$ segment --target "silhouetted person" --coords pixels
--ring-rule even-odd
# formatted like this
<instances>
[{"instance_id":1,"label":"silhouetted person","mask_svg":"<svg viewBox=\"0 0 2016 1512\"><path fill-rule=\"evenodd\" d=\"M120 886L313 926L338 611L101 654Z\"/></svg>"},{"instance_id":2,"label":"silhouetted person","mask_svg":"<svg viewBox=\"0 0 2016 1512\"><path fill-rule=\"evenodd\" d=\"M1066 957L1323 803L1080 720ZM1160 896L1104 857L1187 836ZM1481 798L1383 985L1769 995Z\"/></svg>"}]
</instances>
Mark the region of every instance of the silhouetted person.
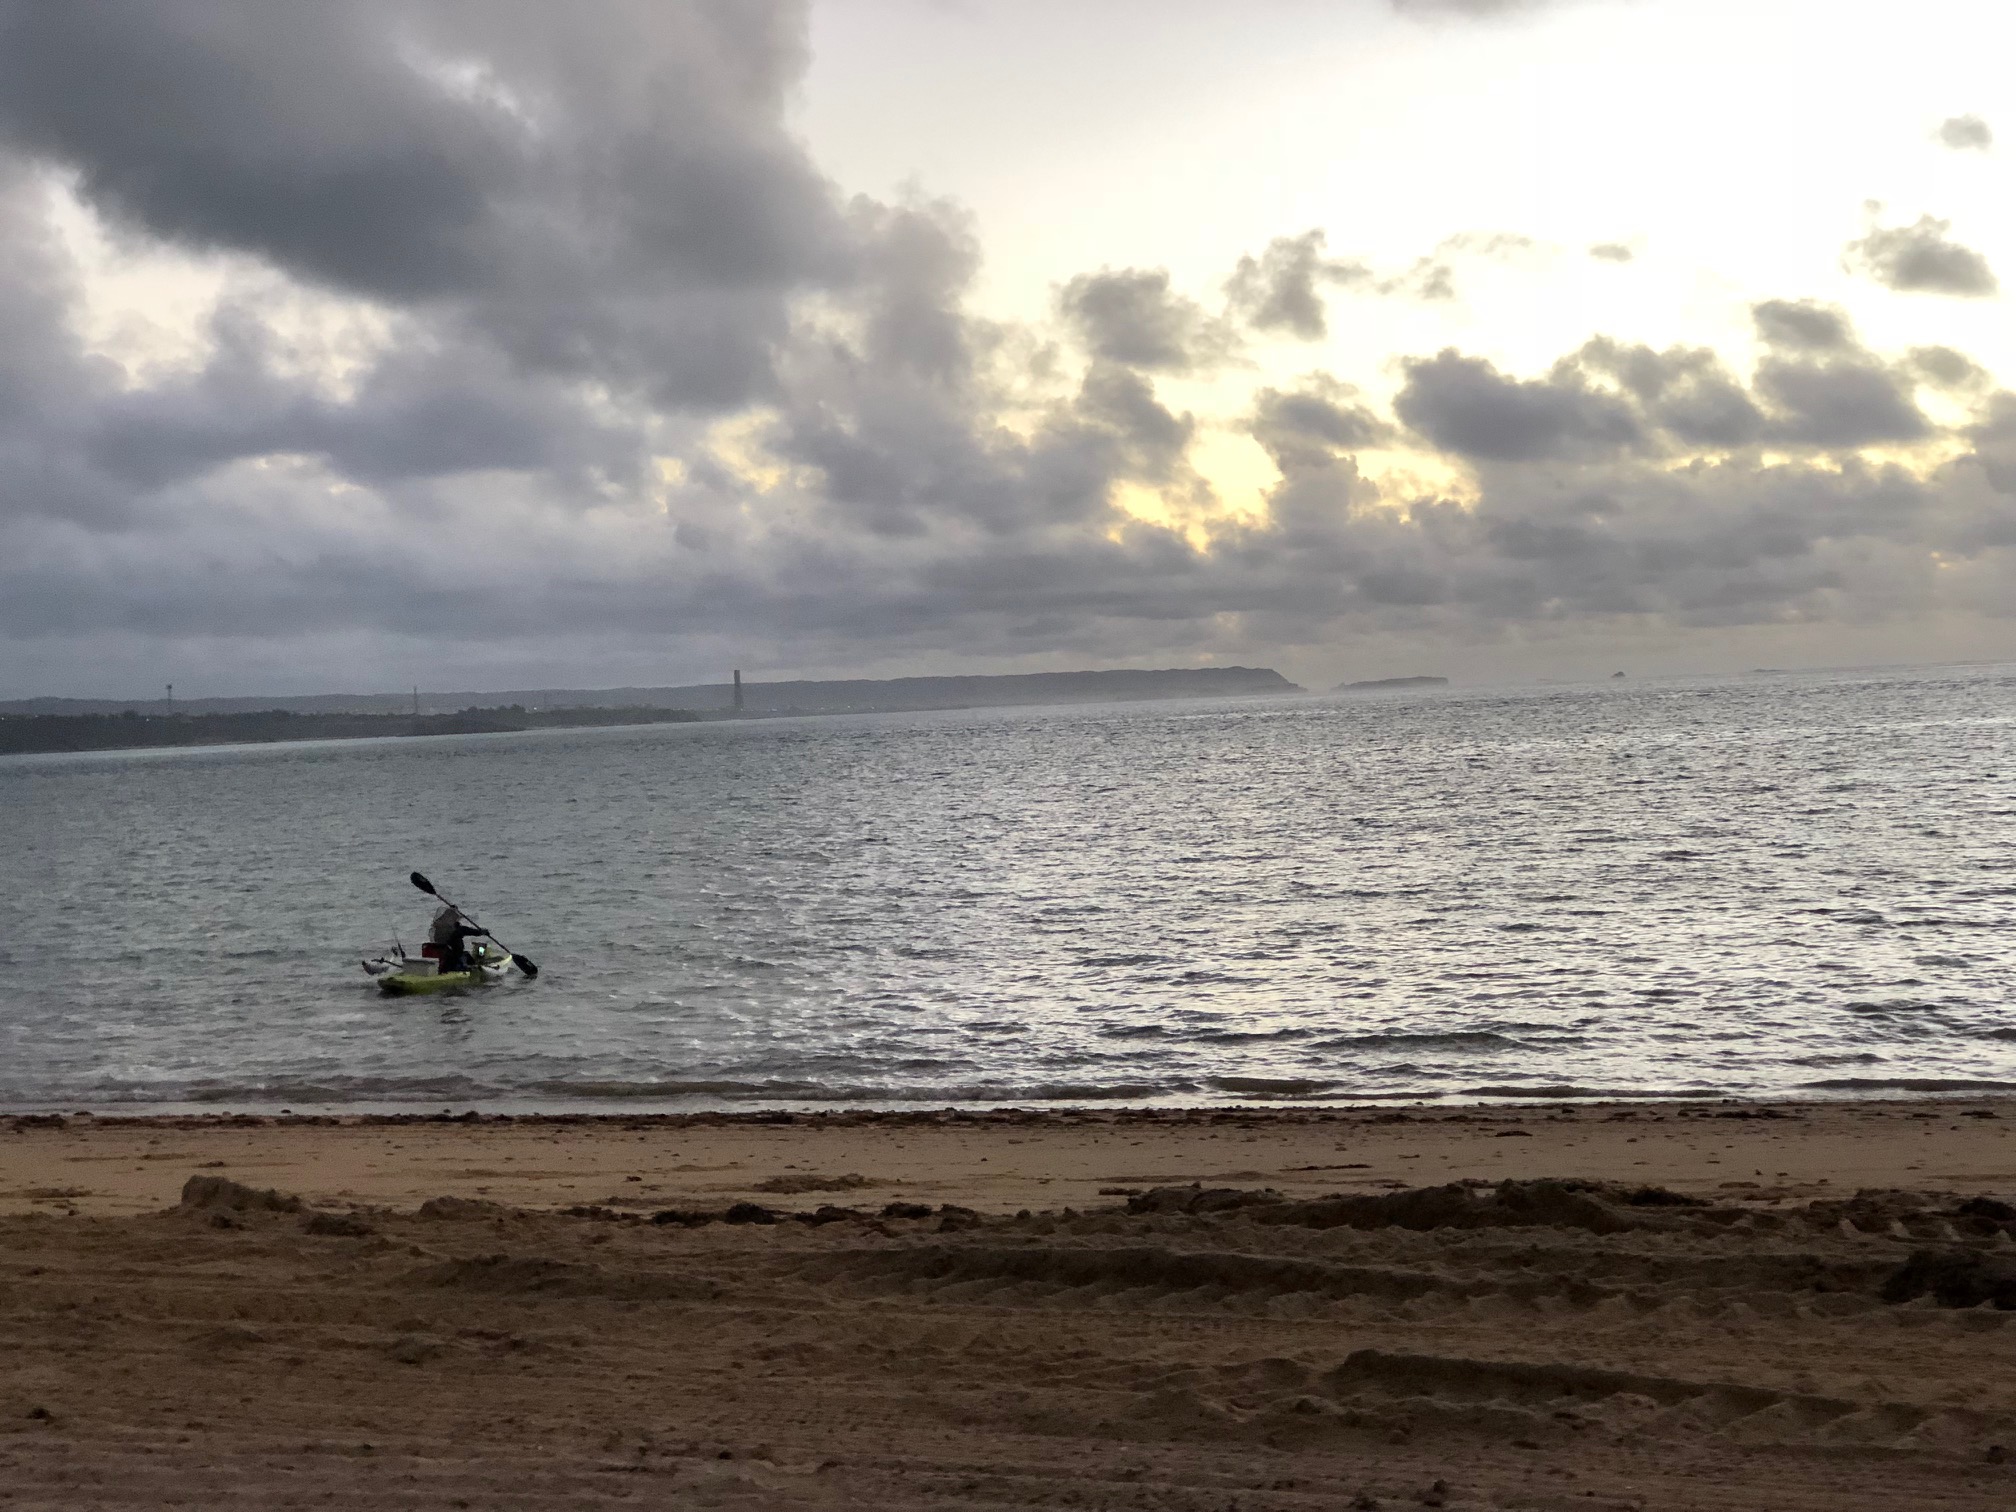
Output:
<instances>
[{"instance_id":1,"label":"silhouetted person","mask_svg":"<svg viewBox=\"0 0 2016 1512\"><path fill-rule=\"evenodd\" d=\"M430 942L440 948L442 955L439 969L444 972L468 970L467 958L462 942L468 938L482 935L483 931L468 925L458 911L451 906L444 906L434 917L430 931Z\"/></svg>"}]
</instances>

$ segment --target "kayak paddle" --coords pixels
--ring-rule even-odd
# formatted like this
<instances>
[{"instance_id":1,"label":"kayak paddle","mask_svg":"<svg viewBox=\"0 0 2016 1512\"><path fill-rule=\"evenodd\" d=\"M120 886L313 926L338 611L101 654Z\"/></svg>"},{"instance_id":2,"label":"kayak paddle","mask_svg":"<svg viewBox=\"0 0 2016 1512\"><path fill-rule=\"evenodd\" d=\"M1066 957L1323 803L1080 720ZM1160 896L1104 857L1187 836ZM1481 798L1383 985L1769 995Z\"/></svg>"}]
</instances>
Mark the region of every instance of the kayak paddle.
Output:
<instances>
[{"instance_id":1,"label":"kayak paddle","mask_svg":"<svg viewBox=\"0 0 2016 1512\"><path fill-rule=\"evenodd\" d=\"M424 874L414 871L409 879L416 888L437 898L474 926L478 923L474 919L440 893ZM487 930L482 931L509 953L527 979L535 979L539 974L539 966L529 958L515 951Z\"/></svg>"}]
</instances>

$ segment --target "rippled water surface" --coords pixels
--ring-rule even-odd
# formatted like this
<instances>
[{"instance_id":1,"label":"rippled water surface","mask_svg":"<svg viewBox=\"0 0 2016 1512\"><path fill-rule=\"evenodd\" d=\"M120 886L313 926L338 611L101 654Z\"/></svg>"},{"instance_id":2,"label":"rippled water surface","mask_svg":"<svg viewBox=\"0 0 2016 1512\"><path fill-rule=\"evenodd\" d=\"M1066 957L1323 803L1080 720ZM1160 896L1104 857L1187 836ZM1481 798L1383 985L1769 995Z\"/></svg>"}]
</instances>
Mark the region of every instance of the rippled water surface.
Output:
<instances>
[{"instance_id":1,"label":"rippled water surface","mask_svg":"<svg viewBox=\"0 0 2016 1512\"><path fill-rule=\"evenodd\" d=\"M1996 668L1525 690L759 721L619 730L0 760L0 1103L101 1107L129 1101L527 1103L1209 1101L1259 1097L1476 1096L1481 1089L1800 1090L2015 1079L2016 670ZM445 999L382 1000L356 964L399 928L411 944L427 913L403 877L418 866L545 968L538 981Z\"/></svg>"}]
</instances>

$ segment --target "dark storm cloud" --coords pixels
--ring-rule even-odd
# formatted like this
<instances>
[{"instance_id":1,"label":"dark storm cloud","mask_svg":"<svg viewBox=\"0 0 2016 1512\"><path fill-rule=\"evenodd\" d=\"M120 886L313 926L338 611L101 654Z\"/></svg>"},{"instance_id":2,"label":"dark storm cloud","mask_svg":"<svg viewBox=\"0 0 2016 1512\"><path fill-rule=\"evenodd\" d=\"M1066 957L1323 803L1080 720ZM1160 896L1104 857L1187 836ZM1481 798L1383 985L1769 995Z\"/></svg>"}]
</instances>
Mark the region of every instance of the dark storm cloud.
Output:
<instances>
[{"instance_id":1,"label":"dark storm cloud","mask_svg":"<svg viewBox=\"0 0 2016 1512\"><path fill-rule=\"evenodd\" d=\"M1927 292L1966 297L1986 297L1998 292L1999 282L1983 255L1948 238L1951 223L1927 215L1909 227L1873 227L1865 237L1848 245L1843 263L1852 270L1862 272L1889 288L1904 292Z\"/></svg>"},{"instance_id":2,"label":"dark storm cloud","mask_svg":"<svg viewBox=\"0 0 2016 1512\"><path fill-rule=\"evenodd\" d=\"M1108 270L1076 276L1065 284L1058 297L1061 314L1089 353L1096 359L1156 371L1183 373L1219 366L1231 353L1235 344L1232 334L1194 301L1173 291L1167 270Z\"/></svg>"},{"instance_id":3,"label":"dark storm cloud","mask_svg":"<svg viewBox=\"0 0 2016 1512\"><path fill-rule=\"evenodd\" d=\"M1949 118L1940 124L1935 134L1941 144L1954 150L1988 150L1993 144L1993 133L1988 124L1977 115L1965 114Z\"/></svg>"},{"instance_id":4,"label":"dark storm cloud","mask_svg":"<svg viewBox=\"0 0 2016 1512\"><path fill-rule=\"evenodd\" d=\"M0 666L49 668L54 692L177 656L193 669L289 666L293 683L397 683L393 662L553 668L549 681L674 681L712 665L823 667L1275 655L1362 634L1494 637L1570 626L1767 624L1939 610L1967 588L1993 613L2016 601L2008 490L2016 491L2016 401L1991 394L1963 354L1927 347L1892 363L1829 327L1823 307L1779 301L1757 317L1769 349L1747 379L1706 350L1593 340L1532 376L1453 350L1404 362L1395 413L1321 374L1259 390L1241 426L1280 473L1252 516L1225 517L1196 465L1208 427L1171 400L1175 378L1211 373L1237 356L1234 331L1159 271L1099 270L1063 285L1056 327L991 323L968 308L981 252L969 217L940 201L842 200L783 131L783 101L804 60L797 7L669 1L572 9L479 3L40 7L0 8L0 361ZM132 373L84 350L76 271L47 214L51 170L66 175L135 245L225 249L228 291L189 365ZM1309 235L1278 240L1234 273L1233 311L1256 331L1321 332L1325 290L1383 292ZM341 372L287 309L331 289L371 301ZM1517 241L1472 233L1385 282L1400 297L1444 295L1459 258L1526 256ZM1963 436L1942 438L1913 403L1921 380L1977 405ZM1435 477L1464 462L1461 499L1360 471L1375 450ZM1965 461L1908 470L1859 449L1964 441ZM1153 489L1175 526L1127 512Z\"/></svg>"},{"instance_id":5,"label":"dark storm cloud","mask_svg":"<svg viewBox=\"0 0 2016 1512\"><path fill-rule=\"evenodd\" d=\"M13 0L0 6L0 141L75 170L88 197L110 214L173 242L251 254L311 282L454 317L525 364L639 388L671 402L734 406L766 382L769 348L785 329L781 294L809 282L844 280L852 251L831 194L777 120L781 95L804 61L797 6L609 3L579 14L521 0L475 5L452 0L372 1L277 7L250 0L111 0L84 7Z\"/></svg>"},{"instance_id":6,"label":"dark storm cloud","mask_svg":"<svg viewBox=\"0 0 2016 1512\"><path fill-rule=\"evenodd\" d=\"M1790 444L1828 449L1854 448L1882 443L1909 443L1931 435L1931 427L1896 374L1874 361L1855 359L1818 362L1768 358L1757 369L1755 389L1779 412L1771 428L1772 437Z\"/></svg>"},{"instance_id":7,"label":"dark storm cloud","mask_svg":"<svg viewBox=\"0 0 2016 1512\"><path fill-rule=\"evenodd\" d=\"M1674 347L1661 352L1644 345L1626 345L1599 337L1584 346L1565 366L1591 376L1605 376L1615 381L1639 407L1646 429L1660 431L1683 447L1725 449L1750 445L1765 431L1767 421L1754 399L1709 349Z\"/></svg>"},{"instance_id":8,"label":"dark storm cloud","mask_svg":"<svg viewBox=\"0 0 2016 1512\"><path fill-rule=\"evenodd\" d=\"M1596 462L1693 450L1727 450L1767 442L1789 447L1836 450L1922 441L1933 434L1904 374L1854 346L1846 328L1827 328L1820 306L1761 306L1760 324L1790 321L1795 351L1766 356L1747 390L1707 349L1674 348L1663 352L1597 338L1541 379L1508 378L1487 362L1446 350L1435 358L1406 363L1407 380L1394 403L1402 421L1442 450L1481 463Z\"/></svg>"},{"instance_id":9,"label":"dark storm cloud","mask_svg":"<svg viewBox=\"0 0 2016 1512\"><path fill-rule=\"evenodd\" d=\"M1501 375L1491 363L1446 349L1434 358L1411 360L1404 365L1406 381L1394 403L1399 419L1440 449L1473 460L1509 461L1558 460L1599 457L1640 448L1646 437L1630 408L1613 396L1581 386L1573 380L1522 380Z\"/></svg>"},{"instance_id":10,"label":"dark storm cloud","mask_svg":"<svg viewBox=\"0 0 2016 1512\"><path fill-rule=\"evenodd\" d=\"M1257 394L1248 429L1284 472L1297 462L1385 444L1393 438L1393 428L1358 400L1352 390L1324 373L1307 377L1300 388L1289 392L1265 387Z\"/></svg>"},{"instance_id":11,"label":"dark storm cloud","mask_svg":"<svg viewBox=\"0 0 2016 1512\"><path fill-rule=\"evenodd\" d=\"M1233 310L1253 329L1269 332L1283 332L1303 340L1317 340L1327 335L1327 310L1321 290L1324 284L1343 285L1367 282L1371 273L1361 264L1326 257L1324 232L1313 229L1298 236L1276 238L1258 258L1243 256L1225 290Z\"/></svg>"},{"instance_id":12,"label":"dark storm cloud","mask_svg":"<svg viewBox=\"0 0 2016 1512\"><path fill-rule=\"evenodd\" d=\"M1356 400L1349 388L1318 374L1302 390L1287 392L1266 388L1256 396L1252 432L1271 450L1279 453L1307 443L1339 451L1352 451L1388 442L1393 428Z\"/></svg>"},{"instance_id":13,"label":"dark storm cloud","mask_svg":"<svg viewBox=\"0 0 2016 1512\"><path fill-rule=\"evenodd\" d=\"M1766 300L1751 307L1759 338L1773 350L1759 365L1754 378L1755 392L1774 413L1767 428L1769 438L1782 444L1822 448L1850 448L1887 443L1909 443L1927 438L1933 431L1911 393L1919 369L1916 363L1887 364L1861 347L1844 311L1813 301ZM1936 367L1953 363L1935 355L1927 359ZM1955 352L1945 358L1967 361Z\"/></svg>"},{"instance_id":14,"label":"dark storm cloud","mask_svg":"<svg viewBox=\"0 0 2016 1512\"><path fill-rule=\"evenodd\" d=\"M1854 344L1852 329L1843 311L1811 301L1768 300L1752 306L1752 316L1760 339L1771 345L1795 351L1812 352L1845 350Z\"/></svg>"}]
</instances>

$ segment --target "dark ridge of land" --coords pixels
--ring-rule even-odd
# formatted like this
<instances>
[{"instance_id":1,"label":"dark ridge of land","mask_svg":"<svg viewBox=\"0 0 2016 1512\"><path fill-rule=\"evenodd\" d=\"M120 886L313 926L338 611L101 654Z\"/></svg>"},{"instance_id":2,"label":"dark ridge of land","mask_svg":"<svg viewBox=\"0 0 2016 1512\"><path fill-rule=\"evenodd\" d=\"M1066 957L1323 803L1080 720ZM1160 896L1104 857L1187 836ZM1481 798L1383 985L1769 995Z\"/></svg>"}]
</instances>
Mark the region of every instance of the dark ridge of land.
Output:
<instances>
[{"instance_id":1,"label":"dark ridge of land","mask_svg":"<svg viewBox=\"0 0 2016 1512\"><path fill-rule=\"evenodd\" d=\"M752 715L893 711L1176 698L1294 694L1305 690L1269 668L1214 667L1154 670L1098 670L1052 673L744 683L743 711ZM418 694L422 715L447 714L478 703L523 709L512 720L555 714L580 715L587 710L670 709L715 713L733 710L734 690L727 684L597 689L552 689ZM411 721L412 693L387 693L181 700L174 707L175 714L401 715ZM39 698L0 703L0 716L121 716L130 708L155 717L170 713L164 702ZM566 723L594 722L573 716ZM499 714L494 706L476 713Z\"/></svg>"},{"instance_id":2,"label":"dark ridge of land","mask_svg":"<svg viewBox=\"0 0 2016 1512\"><path fill-rule=\"evenodd\" d=\"M1332 691L1343 692L1388 689L1398 689L1449 685L1449 678L1441 676L1404 676L1390 678L1354 681L1340 684Z\"/></svg>"},{"instance_id":3,"label":"dark ridge of land","mask_svg":"<svg viewBox=\"0 0 2016 1512\"><path fill-rule=\"evenodd\" d=\"M281 707L254 712L153 714L127 710L117 713L0 715L0 754L40 754L122 749L191 747L373 737L508 733L538 728L592 727L696 721L700 716L685 710L634 707L533 710L512 704L500 707L472 707L444 714L298 713Z\"/></svg>"}]
</instances>

